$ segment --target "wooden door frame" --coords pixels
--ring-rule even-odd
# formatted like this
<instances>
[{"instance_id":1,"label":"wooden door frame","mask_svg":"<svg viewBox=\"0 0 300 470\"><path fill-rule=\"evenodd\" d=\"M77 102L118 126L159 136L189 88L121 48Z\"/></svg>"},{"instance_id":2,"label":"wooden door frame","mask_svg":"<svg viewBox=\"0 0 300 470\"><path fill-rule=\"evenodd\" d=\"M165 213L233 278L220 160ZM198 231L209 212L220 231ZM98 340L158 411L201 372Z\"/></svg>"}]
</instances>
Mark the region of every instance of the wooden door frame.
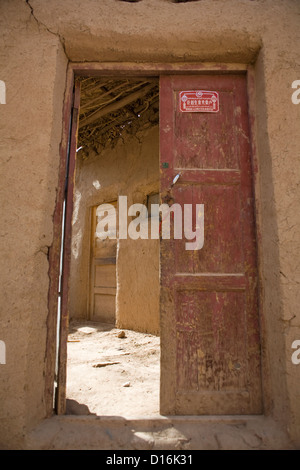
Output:
<instances>
[{"instance_id":1,"label":"wooden door frame","mask_svg":"<svg viewBox=\"0 0 300 470\"><path fill-rule=\"evenodd\" d=\"M46 417L52 416L54 412L61 415L66 413L66 375L68 320L69 281L71 242L71 225L73 205L73 191L76 153L76 133L71 121L72 111L75 106L75 113L72 120L73 124L79 118L76 114L79 104L77 100L79 95L76 77L86 76L93 77L109 76L116 77L125 77L154 76L182 74L191 75L211 73L222 74L234 74L238 73L247 74L249 120L252 157L256 226L256 239L260 240L261 215L259 211L260 203L258 160L256 145L255 120L255 80L254 69L252 65L244 64L202 63L198 64L184 63L173 64L129 63L106 63L91 62L87 63L69 63L67 69L65 94L63 108L62 138L60 145L60 160L56 203L53 218L53 242L49 252L49 283L47 329L45 368L45 395ZM69 155L68 188L68 197L65 238L64 243L64 271L61 301L61 316L59 340L60 358L58 366L58 377L56 377L57 321L57 305L59 285L59 275L61 244L61 235L66 175L67 158ZM264 351L265 326L263 322L262 287L261 248L258 242L259 303L262 351ZM58 401L54 405L54 384L56 379L62 383ZM262 380L265 376L264 358L262 356Z\"/></svg>"}]
</instances>

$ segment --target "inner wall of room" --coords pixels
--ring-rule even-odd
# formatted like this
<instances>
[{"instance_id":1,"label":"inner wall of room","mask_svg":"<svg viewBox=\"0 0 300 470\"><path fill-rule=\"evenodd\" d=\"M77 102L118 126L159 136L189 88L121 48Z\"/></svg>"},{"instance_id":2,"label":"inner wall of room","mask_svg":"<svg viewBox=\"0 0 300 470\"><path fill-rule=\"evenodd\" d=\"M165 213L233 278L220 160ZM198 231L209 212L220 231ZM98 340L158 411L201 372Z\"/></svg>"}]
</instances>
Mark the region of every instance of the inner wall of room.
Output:
<instances>
[{"instance_id":1,"label":"inner wall of room","mask_svg":"<svg viewBox=\"0 0 300 470\"><path fill-rule=\"evenodd\" d=\"M109 145L100 151L89 152L88 158L82 156L80 150L77 155L72 226L72 242L69 315L71 320L81 320L115 322L116 327L154 334L159 334L159 240L130 240L118 240L116 244L116 280L115 319L110 314L106 316L93 311L91 304L93 273L91 246L93 219L93 211L98 205L117 201L119 196L127 196L128 207L135 203L147 204L148 196L159 192L159 127L149 125L139 130L138 135L122 134L115 145ZM110 269L105 266L98 276L106 279L105 270ZM96 298L96 303L105 303L108 297ZM111 269L107 276L112 275ZM129 217L127 223L133 218ZM111 245L110 250L114 249Z\"/></svg>"}]
</instances>

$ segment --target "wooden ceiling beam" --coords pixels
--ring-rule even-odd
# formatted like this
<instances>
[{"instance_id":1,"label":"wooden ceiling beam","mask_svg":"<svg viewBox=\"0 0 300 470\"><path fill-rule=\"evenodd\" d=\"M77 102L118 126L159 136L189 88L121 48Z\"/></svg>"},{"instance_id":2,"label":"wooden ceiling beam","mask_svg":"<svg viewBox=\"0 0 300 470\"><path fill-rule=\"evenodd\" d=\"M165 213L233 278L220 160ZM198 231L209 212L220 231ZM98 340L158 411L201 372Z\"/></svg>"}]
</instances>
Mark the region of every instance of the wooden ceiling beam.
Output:
<instances>
[{"instance_id":1,"label":"wooden ceiling beam","mask_svg":"<svg viewBox=\"0 0 300 470\"><path fill-rule=\"evenodd\" d=\"M79 129L80 129L87 125L91 124L97 120L110 113L118 111L121 108L128 105L133 102L143 97L149 93L157 84L151 84L146 86L142 89L127 96L122 99L111 104L93 113L93 115L87 117L79 121Z\"/></svg>"}]
</instances>

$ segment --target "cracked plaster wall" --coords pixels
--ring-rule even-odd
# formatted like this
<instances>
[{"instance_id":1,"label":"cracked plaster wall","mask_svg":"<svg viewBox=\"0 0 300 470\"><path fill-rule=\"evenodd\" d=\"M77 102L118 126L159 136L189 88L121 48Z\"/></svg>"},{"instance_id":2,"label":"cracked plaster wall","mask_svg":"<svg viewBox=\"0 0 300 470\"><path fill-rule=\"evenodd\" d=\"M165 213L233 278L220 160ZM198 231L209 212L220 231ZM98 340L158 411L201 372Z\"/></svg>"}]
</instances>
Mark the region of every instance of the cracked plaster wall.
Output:
<instances>
[{"instance_id":1,"label":"cracked plaster wall","mask_svg":"<svg viewBox=\"0 0 300 470\"><path fill-rule=\"evenodd\" d=\"M291 363L291 341L300 338L299 260L300 236L299 186L300 106L291 102L291 83L300 78L300 4L298 0L206 0L175 4L165 0L147 0L131 3L108 0L47 1L47 7L42 0L2 0L0 6L0 79L6 82L6 104L0 106L2 184L1 191L2 222L1 227L1 299L0 336L6 343L7 365L0 365L0 412L1 418L0 447L21 448L26 432L45 417L44 384L48 281L47 251L52 242L52 222L57 186L63 98L67 61L150 62L229 62L254 63L257 90L255 103L259 178L257 187L260 230L260 255L263 284L263 316L262 321L266 412L284 426L296 444L300 446L300 418L299 393L300 367Z\"/></svg>"},{"instance_id":2,"label":"cracked plaster wall","mask_svg":"<svg viewBox=\"0 0 300 470\"><path fill-rule=\"evenodd\" d=\"M0 145L2 182L1 187L1 243L1 299L0 336L6 342L7 364L0 369L0 413L1 417L0 446L10 445L17 446L29 422L33 422L43 416L44 367L48 292L48 248L52 242L52 216L55 202L58 171L59 142L61 133L62 105L67 61L58 36L49 33L32 20L29 8L24 2L0 2L0 74L6 85L6 104L0 107L1 139Z\"/></svg>"}]
</instances>

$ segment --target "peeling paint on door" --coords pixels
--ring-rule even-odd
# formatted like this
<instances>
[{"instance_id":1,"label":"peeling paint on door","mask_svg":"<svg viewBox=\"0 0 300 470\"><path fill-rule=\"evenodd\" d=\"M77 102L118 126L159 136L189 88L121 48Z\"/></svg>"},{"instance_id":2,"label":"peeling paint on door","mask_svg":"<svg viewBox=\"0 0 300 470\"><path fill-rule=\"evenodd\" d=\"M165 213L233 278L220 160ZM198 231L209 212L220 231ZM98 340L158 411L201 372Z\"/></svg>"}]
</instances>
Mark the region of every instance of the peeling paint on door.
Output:
<instances>
[{"instance_id":1,"label":"peeling paint on door","mask_svg":"<svg viewBox=\"0 0 300 470\"><path fill-rule=\"evenodd\" d=\"M161 412L168 414L245 414L262 413L261 394L260 341L258 309L256 243L247 104L246 77L242 75L202 76L194 77L162 77L161 82L161 128L171 127L173 132L161 133L161 158L170 164L161 177L162 193L180 170L180 178L169 194L177 204L205 204L205 243L200 251L185 251L182 240L161 240L161 283L162 297L161 313L162 355ZM182 89L217 90L220 97L220 109L218 113L181 113L178 104Z\"/></svg>"}]
</instances>

